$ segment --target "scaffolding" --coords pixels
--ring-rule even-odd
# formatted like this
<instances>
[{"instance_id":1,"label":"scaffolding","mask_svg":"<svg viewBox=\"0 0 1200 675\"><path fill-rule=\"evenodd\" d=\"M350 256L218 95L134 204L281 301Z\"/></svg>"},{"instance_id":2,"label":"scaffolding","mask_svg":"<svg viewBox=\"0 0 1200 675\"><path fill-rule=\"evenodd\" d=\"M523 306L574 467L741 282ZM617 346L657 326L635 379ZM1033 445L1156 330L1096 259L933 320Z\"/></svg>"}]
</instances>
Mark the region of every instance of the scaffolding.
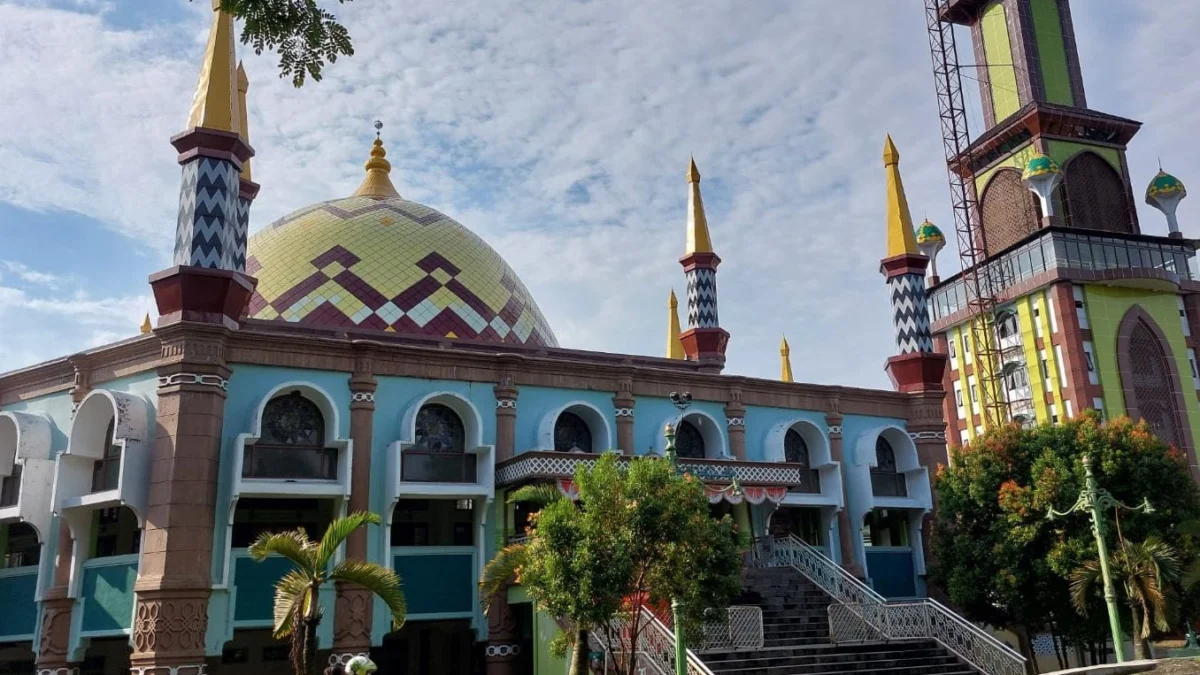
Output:
<instances>
[{"instance_id":1,"label":"scaffolding","mask_svg":"<svg viewBox=\"0 0 1200 675\"><path fill-rule=\"evenodd\" d=\"M974 369L980 392L984 428L1000 426L1010 420L1011 412L1001 374L1001 356L996 330L1003 318L997 298L1000 291L1010 286L1012 275L1011 265L1002 264L982 265L987 251L975 185L969 169L970 139L960 66L953 24L941 19L942 10L948 3L944 0L925 0L928 33L951 196L953 215L963 280L966 286L969 330L974 356Z\"/></svg>"}]
</instances>

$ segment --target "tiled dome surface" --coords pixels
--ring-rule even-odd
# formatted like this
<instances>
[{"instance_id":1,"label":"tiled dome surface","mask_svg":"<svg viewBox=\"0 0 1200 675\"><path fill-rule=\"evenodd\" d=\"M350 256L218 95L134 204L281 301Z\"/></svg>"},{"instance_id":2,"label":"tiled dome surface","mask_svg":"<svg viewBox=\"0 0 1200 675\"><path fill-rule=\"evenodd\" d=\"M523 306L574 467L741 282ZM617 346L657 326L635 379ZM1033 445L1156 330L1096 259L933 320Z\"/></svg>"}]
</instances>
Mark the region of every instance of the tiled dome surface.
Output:
<instances>
[{"instance_id":1,"label":"tiled dome surface","mask_svg":"<svg viewBox=\"0 0 1200 675\"><path fill-rule=\"evenodd\" d=\"M350 197L316 204L286 216L249 238L247 272L259 280L249 308L253 318L335 327L360 327L413 335L473 339L536 346L557 346L556 338L527 289L508 265L486 242L457 222L434 209L399 198Z\"/></svg>"}]
</instances>

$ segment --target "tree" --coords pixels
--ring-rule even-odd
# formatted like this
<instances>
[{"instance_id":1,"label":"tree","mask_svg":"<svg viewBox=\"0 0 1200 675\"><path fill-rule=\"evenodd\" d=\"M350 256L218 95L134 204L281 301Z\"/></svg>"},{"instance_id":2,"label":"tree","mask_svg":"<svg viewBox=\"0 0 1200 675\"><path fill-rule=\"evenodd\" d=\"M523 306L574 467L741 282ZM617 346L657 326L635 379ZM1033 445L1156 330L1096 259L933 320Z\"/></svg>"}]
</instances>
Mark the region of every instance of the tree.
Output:
<instances>
[{"instance_id":1,"label":"tree","mask_svg":"<svg viewBox=\"0 0 1200 675\"><path fill-rule=\"evenodd\" d=\"M690 475L679 476L661 459L633 459L624 467L611 455L603 455L590 470L580 466L575 476L580 502L552 498L533 518L527 542L505 548L486 566L481 582L481 597L490 598L512 578L520 582L540 609L568 621L574 629L571 675L583 675L588 631L604 631L608 644L624 644L620 651L629 655L646 625L641 606L660 606L676 597L682 604L681 620L685 637L693 640L701 634L710 610L723 609L740 589L741 560L729 518L712 519L701 482ZM635 673L635 660L628 657L621 665L628 675ZM614 619L626 618L627 631L613 631ZM566 651L566 639L557 640L559 651Z\"/></svg>"},{"instance_id":2,"label":"tree","mask_svg":"<svg viewBox=\"0 0 1200 675\"><path fill-rule=\"evenodd\" d=\"M1133 424L1127 417L1103 423L1094 412L1073 420L1026 429L1011 425L990 430L965 447L952 449L950 466L939 469L936 481L938 504L931 547L937 563L931 571L934 582L946 591L950 600L972 620L1013 630L1021 639L1023 652L1030 656L1029 632L1047 629L1079 646L1102 642L1107 631L1102 613L1082 617L1070 608L1070 573L1097 554L1088 519L1081 513L1048 522L1045 515L1051 506L1062 511L1074 503L1083 484L1082 456L1090 455L1099 483L1125 503L1138 503L1148 495L1156 511L1122 519L1123 534L1136 542L1154 535L1173 541L1174 526L1199 514L1196 487L1191 480L1183 453L1155 438L1144 423Z\"/></svg>"},{"instance_id":3,"label":"tree","mask_svg":"<svg viewBox=\"0 0 1200 675\"><path fill-rule=\"evenodd\" d=\"M340 55L351 56L354 52L349 33L329 11L319 6L317 0L220 0L222 9L243 21L241 42L252 46L257 55L266 50L278 52L280 77L291 77L293 86L302 87L307 77L320 82L325 62L334 63ZM351 0L338 0L339 5Z\"/></svg>"},{"instance_id":4,"label":"tree","mask_svg":"<svg viewBox=\"0 0 1200 675\"><path fill-rule=\"evenodd\" d=\"M1150 537L1143 542L1131 543L1121 540L1121 545L1110 558L1110 575L1114 584L1123 591L1123 600L1130 607L1135 660L1147 658L1146 642L1151 635L1152 627L1164 632L1169 629L1168 609L1169 599L1172 594L1171 584L1178 579L1179 561L1175 550L1157 537ZM1081 614L1086 615L1095 604L1098 589L1102 592L1103 583L1099 558L1090 558L1071 574L1071 602Z\"/></svg>"},{"instance_id":5,"label":"tree","mask_svg":"<svg viewBox=\"0 0 1200 675\"><path fill-rule=\"evenodd\" d=\"M316 631L323 614L319 601L319 591L326 582L348 582L365 588L380 598L390 610L394 630L402 625L406 616L406 604L399 577L392 569L373 563L356 560L344 560L331 566L335 553L352 532L367 524L380 525L380 515L367 512L357 512L330 522L320 542L311 541L303 529L277 533L262 533L248 549L250 557L259 563L272 555L278 555L292 562L295 567L275 584L274 615L274 635L276 639L291 638L290 658L294 675L310 675L315 667Z\"/></svg>"}]
</instances>

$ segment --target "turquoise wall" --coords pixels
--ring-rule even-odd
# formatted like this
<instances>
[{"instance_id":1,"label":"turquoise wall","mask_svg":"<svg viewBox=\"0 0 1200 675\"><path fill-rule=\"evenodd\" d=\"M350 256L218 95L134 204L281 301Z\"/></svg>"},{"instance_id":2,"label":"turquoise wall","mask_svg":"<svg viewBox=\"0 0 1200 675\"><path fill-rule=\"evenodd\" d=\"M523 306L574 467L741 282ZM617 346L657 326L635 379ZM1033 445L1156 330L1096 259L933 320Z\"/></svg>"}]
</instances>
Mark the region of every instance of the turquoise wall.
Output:
<instances>
[{"instance_id":1,"label":"turquoise wall","mask_svg":"<svg viewBox=\"0 0 1200 675\"><path fill-rule=\"evenodd\" d=\"M843 456L845 464L864 464L869 461L873 462L874 458L861 458L857 456L857 445L863 434L884 426L894 426L901 429L906 428L907 422L899 418L870 417L855 415L845 415L843 421ZM870 451L874 452L873 444ZM852 500L854 495L848 495ZM853 484L849 484L852 489Z\"/></svg>"},{"instance_id":2,"label":"turquoise wall","mask_svg":"<svg viewBox=\"0 0 1200 675\"><path fill-rule=\"evenodd\" d=\"M129 630L134 606L134 584L136 580L138 563L135 555L133 560L114 564L107 558L104 566L84 567L80 598L83 612L80 627L81 633L116 633Z\"/></svg>"},{"instance_id":3,"label":"turquoise wall","mask_svg":"<svg viewBox=\"0 0 1200 675\"><path fill-rule=\"evenodd\" d=\"M402 580L407 603L409 616L456 614L468 616L474 612L477 604L475 589L474 555L468 553L442 553L426 555L394 555L394 568Z\"/></svg>"},{"instance_id":4,"label":"turquoise wall","mask_svg":"<svg viewBox=\"0 0 1200 675\"><path fill-rule=\"evenodd\" d=\"M579 390L566 390L537 387L521 387L519 395L515 434L515 452L519 453L538 448L540 426L546 415L570 403L578 401L592 405L599 411L606 421L610 432L610 447L606 448L594 447L596 451L616 449L616 425L612 392Z\"/></svg>"},{"instance_id":5,"label":"turquoise wall","mask_svg":"<svg viewBox=\"0 0 1200 675\"><path fill-rule=\"evenodd\" d=\"M751 406L747 406L745 416L746 459L752 461L767 461L770 456L765 445L768 432L777 424L798 420L810 422L827 435L827 426L823 412Z\"/></svg>"},{"instance_id":6,"label":"turquoise wall","mask_svg":"<svg viewBox=\"0 0 1200 675\"><path fill-rule=\"evenodd\" d=\"M635 454L646 454L649 449L662 449L664 424L668 421L675 421L679 416L679 412L668 398L639 397L636 402L634 420ZM726 432L726 420L723 402L703 401L696 400L687 410L687 414L698 412L707 413L718 426L718 429L723 438L726 452L728 452L728 436Z\"/></svg>"},{"instance_id":7,"label":"turquoise wall","mask_svg":"<svg viewBox=\"0 0 1200 675\"><path fill-rule=\"evenodd\" d=\"M0 641L31 638L34 634L38 616L38 609L35 597L37 590L38 566L0 570L0 606L3 610L0 614Z\"/></svg>"},{"instance_id":8,"label":"turquoise wall","mask_svg":"<svg viewBox=\"0 0 1200 675\"><path fill-rule=\"evenodd\" d=\"M277 556L272 556L260 563L248 557L239 557L234 559L234 586L236 590L233 616L235 623L251 622L269 626L273 623L274 584L294 568L294 564L287 559Z\"/></svg>"}]
</instances>

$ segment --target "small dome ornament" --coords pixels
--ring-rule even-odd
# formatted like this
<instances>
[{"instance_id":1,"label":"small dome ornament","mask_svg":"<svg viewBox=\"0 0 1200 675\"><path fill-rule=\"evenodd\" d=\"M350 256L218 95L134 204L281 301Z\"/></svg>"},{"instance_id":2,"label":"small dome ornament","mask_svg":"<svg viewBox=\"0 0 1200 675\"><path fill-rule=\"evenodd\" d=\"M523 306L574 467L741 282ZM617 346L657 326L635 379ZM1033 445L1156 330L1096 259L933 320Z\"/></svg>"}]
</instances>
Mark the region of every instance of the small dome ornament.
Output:
<instances>
[{"instance_id":1,"label":"small dome ornament","mask_svg":"<svg viewBox=\"0 0 1200 675\"><path fill-rule=\"evenodd\" d=\"M1054 190L1061 184L1063 177L1061 169L1052 158L1044 154L1037 154L1030 158L1026 164L1022 176L1022 182L1026 188L1033 192L1041 202L1043 216L1050 218L1056 215L1053 197Z\"/></svg>"},{"instance_id":2,"label":"small dome ornament","mask_svg":"<svg viewBox=\"0 0 1200 675\"><path fill-rule=\"evenodd\" d=\"M1179 204L1188 194L1182 181L1160 169L1148 186L1146 192L1146 203L1164 213L1168 221L1169 237L1181 237L1176 216L1176 211Z\"/></svg>"},{"instance_id":3,"label":"small dome ornament","mask_svg":"<svg viewBox=\"0 0 1200 675\"><path fill-rule=\"evenodd\" d=\"M937 255L946 246L946 238L939 228L927 219L916 229L915 233L918 250L930 259L930 267L931 283L937 284L940 278L937 271L936 260Z\"/></svg>"}]
</instances>

